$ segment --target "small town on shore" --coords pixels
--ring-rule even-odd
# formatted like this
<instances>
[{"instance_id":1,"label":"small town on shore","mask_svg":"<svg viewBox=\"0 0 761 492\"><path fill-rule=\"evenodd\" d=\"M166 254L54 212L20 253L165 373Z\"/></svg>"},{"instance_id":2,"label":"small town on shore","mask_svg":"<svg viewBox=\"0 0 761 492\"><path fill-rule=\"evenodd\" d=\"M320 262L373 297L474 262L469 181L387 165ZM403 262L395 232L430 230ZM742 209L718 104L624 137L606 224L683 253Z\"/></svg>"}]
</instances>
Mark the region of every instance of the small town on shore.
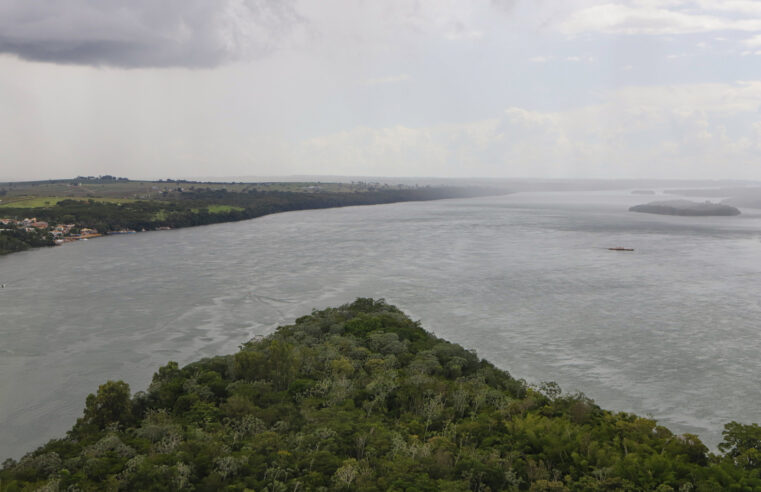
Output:
<instances>
[{"instance_id":1,"label":"small town on shore","mask_svg":"<svg viewBox=\"0 0 761 492\"><path fill-rule=\"evenodd\" d=\"M81 227L75 224L58 224L52 225L45 221L39 221L35 218L14 219L10 218L0 218L0 232L10 230L19 229L29 232L48 232L56 245L58 245L79 240L83 240L103 236L96 229ZM122 230L109 232L108 234L126 234L135 233L135 230Z\"/></svg>"}]
</instances>

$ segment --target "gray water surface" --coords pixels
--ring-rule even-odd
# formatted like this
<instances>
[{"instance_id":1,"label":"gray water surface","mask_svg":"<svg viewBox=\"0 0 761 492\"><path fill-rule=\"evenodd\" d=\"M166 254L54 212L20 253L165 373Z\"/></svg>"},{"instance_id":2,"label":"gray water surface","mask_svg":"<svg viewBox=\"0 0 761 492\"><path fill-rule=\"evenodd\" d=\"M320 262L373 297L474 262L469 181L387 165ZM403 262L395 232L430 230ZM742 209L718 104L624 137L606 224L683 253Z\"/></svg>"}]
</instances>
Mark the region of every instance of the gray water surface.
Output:
<instances>
[{"instance_id":1,"label":"gray water surface","mask_svg":"<svg viewBox=\"0 0 761 492\"><path fill-rule=\"evenodd\" d=\"M737 217L674 217L629 213L627 208L644 200L624 192L592 193L522 193L509 196L285 213L243 222L105 238L0 257L0 337L0 459L19 456L69 429L82 411L86 395L108 379L124 379L136 391L146 388L154 371L170 359L184 364L202 357L234 352L241 343L318 308L343 304L359 296L385 297L438 335L461 344L529 382L556 380L567 392L582 391L604 407L651 415L677 432L694 432L712 447L719 441L722 427L727 421L761 422L761 300L761 211L748 209ZM607 251L610 246L633 247L631 253Z\"/></svg>"}]
</instances>

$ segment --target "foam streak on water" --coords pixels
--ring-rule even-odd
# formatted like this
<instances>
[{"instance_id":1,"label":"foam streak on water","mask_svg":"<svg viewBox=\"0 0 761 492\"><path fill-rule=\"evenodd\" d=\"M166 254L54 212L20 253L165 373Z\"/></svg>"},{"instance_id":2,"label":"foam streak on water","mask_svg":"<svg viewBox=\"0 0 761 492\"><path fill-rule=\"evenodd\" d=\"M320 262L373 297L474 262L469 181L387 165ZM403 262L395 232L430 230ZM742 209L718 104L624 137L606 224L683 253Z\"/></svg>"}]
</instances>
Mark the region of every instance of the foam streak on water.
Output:
<instances>
[{"instance_id":1,"label":"foam streak on water","mask_svg":"<svg viewBox=\"0 0 761 492\"><path fill-rule=\"evenodd\" d=\"M244 222L107 238L0 257L0 326L0 458L17 457L50 438L63 435L81 413L86 395L108 379L124 379L135 391L146 388L154 371L169 360L187 363L198 358L235 351L240 343L317 308L342 304L359 296L386 297L440 336L460 343L528 381L555 380L568 391L582 391L607 408L650 414L677 431L698 433L711 446L718 442L723 424L731 420L760 422L761 320L761 211L746 210L738 217L674 217L629 213L627 207L642 200L625 193L529 193L498 197L285 213ZM633 247L633 253L607 251L610 246Z\"/></svg>"}]
</instances>

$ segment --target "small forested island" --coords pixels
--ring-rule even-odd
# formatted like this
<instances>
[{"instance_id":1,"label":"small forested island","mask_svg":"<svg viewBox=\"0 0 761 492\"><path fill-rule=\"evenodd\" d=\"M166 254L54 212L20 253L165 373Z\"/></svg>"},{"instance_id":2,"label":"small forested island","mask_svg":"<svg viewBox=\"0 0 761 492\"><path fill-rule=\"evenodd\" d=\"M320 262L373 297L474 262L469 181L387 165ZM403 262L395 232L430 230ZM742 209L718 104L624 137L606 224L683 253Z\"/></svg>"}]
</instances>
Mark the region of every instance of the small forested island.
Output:
<instances>
[{"instance_id":1,"label":"small forested island","mask_svg":"<svg viewBox=\"0 0 761 492\"><path fill-rule=\"evenodd\" d=\"M87 397L83 414L64 438L53 440L18 461L6 459L0 472L0 490L119 490L274 491L351 490L374 491L680 491L761 490L761 426L727 423L719 454L714 454L693 434L676 435L649 418L603 410L582 394L563 395L554 382L532 387L458 345L436 337L383 300L359 299L350 305L313 312L263 338L244 343L236 354L207 358L180 368L174 361L157 370L148 389L131 395L127 383L109 380Z\"/></svg>"},{"instance_id":2,"label":"small forested island","mask_svg":"<svg viewBox=\"0 0 761 492\"><path fill-rule=\"evenodd\" d=\"M658 201L630 207L628 211L667 215L690 216L734 216L742 213L738 209L732 206L720 203L704 202L695 202L687 200L669 200L665 201Z\"/></svg>"},{"instance_id":3,"label":"small forested island","mask_svg":"<svg viewBox=\"0 0 761 492\"><path fill-rule=\"evenodd\" d=\"M634 190L630 193L636 195L654 195L656 194L655 191L651 190Z\"/></svg>"},{"instance_id":4,"label":"small forested island","mask_svg":"<svg viewBox=\"0 0 761 492\"><path fill-rule=\"evenodd\" d=\"M80 177L68 180L0 183L0 255L43 246L49 246L106 235L169 229L250 219L280 212L350 206L507 194L504 189L469 186L411 186L361 182L349 183L270 182L264 183L226 183L179 180L137 181L107 175L95 177Z\"/></svg>"}]
</instances>

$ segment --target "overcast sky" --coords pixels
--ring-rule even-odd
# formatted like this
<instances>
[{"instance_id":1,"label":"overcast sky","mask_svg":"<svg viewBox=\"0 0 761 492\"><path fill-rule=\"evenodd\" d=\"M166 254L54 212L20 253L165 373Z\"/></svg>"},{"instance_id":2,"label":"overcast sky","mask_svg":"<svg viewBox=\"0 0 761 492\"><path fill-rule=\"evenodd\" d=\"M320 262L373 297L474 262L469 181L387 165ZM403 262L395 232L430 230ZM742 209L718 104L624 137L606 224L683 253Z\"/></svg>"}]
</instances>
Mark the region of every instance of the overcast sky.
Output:
<instances>
[{"instance_id":1,"label":"overcast sky","mask_svg":"<svg viewBox=\"0 0 761 492\"><path fill-rule=\"evenodd\" d=\"M464 0L345 0L341 1L227 0L1 0L0 5L0 179L42 179L104 174L132 177L166 177L314 174L381 176L645 178L714 178L761 179L761 0Z\"/></svg>"}]
</instances>

